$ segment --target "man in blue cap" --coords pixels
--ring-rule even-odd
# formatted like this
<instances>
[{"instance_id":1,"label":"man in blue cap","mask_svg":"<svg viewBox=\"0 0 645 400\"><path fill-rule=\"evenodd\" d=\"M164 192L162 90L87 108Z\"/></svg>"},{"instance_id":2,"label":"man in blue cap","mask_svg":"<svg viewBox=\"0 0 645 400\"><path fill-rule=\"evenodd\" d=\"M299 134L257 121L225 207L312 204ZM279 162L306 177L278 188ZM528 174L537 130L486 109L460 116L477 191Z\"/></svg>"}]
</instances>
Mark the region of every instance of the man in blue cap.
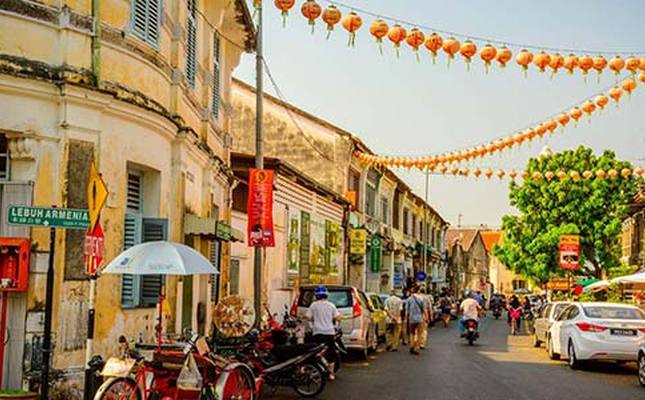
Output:
<instances>
[{"instance_id":1,"label":"man in blue cap","mask_svg":"<svg viewBox=\"0 0 645 400\"><path fill-rule=\"evenodd\" d=\"M326 358L329 363L329 380L334 380L335 377L333 373L336 361L338 357L335 345L335 328L334 323L341 320L342 316L336 307L332 302L327 301L328 295L328 289L324 286L318 286L315 291L316 300L308 309L304 319L312 321L313 337L314 341L327 344Z\"/></svg>"}]
</instances>

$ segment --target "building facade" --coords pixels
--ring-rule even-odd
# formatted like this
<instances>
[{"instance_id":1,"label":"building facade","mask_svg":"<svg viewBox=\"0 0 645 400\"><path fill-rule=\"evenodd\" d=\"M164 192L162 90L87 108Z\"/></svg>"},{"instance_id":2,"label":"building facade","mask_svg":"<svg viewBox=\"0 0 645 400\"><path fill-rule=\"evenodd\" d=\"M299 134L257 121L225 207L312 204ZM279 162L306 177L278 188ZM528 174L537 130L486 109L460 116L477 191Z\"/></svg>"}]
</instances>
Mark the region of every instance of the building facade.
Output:
<instances>
[{"instance_id":1,"label":"building facade","mask_svg":"<svg viewBox=\"0 0 645 400\"><path fill-rule=\"evenodd\" d=\"M263 152L268 156L278 158L293 165L305 175L339 193L343 193L352 205L348 220L349 237L353 230L364 231L366 245L359 253L350 253L344 282L372 292L386 292L391 288L412 284L415 272L422 269L424 213L424 201L390 170L381 168L377 169L360 163L353 155L356 150L372 153L361 140L350 133L272 96L264 95L263 138ZM241 81L234 81L232 132L235 138L233 145L234 151L249 154L255 154L255 90ZM428 236L428 276L436 272L436 276L431 277L435 285L443 281L445 274L444 242L443 237L448 224L435 209L427 205L427 231L434 234L434 240Z\"/></svg>"},{"instance_id":2,"label":"building facade","mask_svg":"<svg viewBox=\"0 0 645 400\"><path fill-rule=\"evenodd\" d=\"M275 246L263 249L262 281L263 303L268 305L272 313L283 314L285 305L290 305L299 286L309 284L343 284L347 268L346 232L350 203L341 195L307 177L291 165L275 158L264 158L265 169L275 170L273 214ZM234 243L231 249L231 272L230 291L248 299L253 299L254 275L254 248L244 243ZM248 222L247 205L249 192L248 185L249 169L254 167L254 155L233 154L232 167L240 182L233 191L232 223L234 228L246 231Z\"/></svg>"},{"instance_id":3,"label":"building facade","mask_svg":"<svg viewBox=\"0 0 645 400\"><path fill-rule=\"evenodd\" d=\"M479 290L486 293L490 290L489 279L489 254L487 250L481 234L482 230L478 228L450 228L447 233L446 240L448 248L448 264L451 287L459 291L470 290Z\"/></svg>"},{"instance_id":4,"label":"building facade","mask_svg":"<svg viewBox=\"0 0 645 400\"><path fill-rule=\"evenodd\" d=\"M0 36L0 156L3 160L2 191L8 195L2 199L2 225L6 224L6 208L9 203L87 209L87 183L90 163L94 160L110 192L100 218L106 238L105 258L107 262L128 247L141 242L165 239L189 244L220 265L226 280L229 235L217 236L214 225L209 232L196 232L185 221L191 217L227 222L233 176L228 159L230 136L230 106L231 74L243 54L254 47L253 23L244 1L214 0L76 0L71 2L14 0L0 2L0 31L22 33ZM55 275L53 311L54 367L71 377L84 369L89 285L82 258L84 230L60 230L55 245ZM27 293L12 295L9 313L10 338L5 359L3 387L17 388L42 368L43 311L47 261L50 251L48 230L35 228L17 232L5 227L2 235L15 234L30 238L33 251ZM161 281L160 277L104 276L98 279L94 353L105 355L115 354L118 337L154 339L155 311ZM208 326L208 308L212 306L213 278L208 276L167 280L167 332L176 332L186 327L203 332Z\"/></svg>"}]
</instances>

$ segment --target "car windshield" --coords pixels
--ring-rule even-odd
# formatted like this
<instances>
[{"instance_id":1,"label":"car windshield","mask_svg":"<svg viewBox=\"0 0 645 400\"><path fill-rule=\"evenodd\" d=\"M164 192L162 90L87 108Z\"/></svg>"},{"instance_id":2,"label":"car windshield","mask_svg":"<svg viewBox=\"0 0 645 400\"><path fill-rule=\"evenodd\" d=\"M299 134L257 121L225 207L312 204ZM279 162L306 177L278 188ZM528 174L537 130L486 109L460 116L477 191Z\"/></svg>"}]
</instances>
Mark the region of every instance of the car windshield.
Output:
<instances>
[{"instance_id":1,"label":"car windshield","mask_svg":"<svg viewBox=\"0 0 645 400\"><path fill-rule=\"evenodd\" d=\"M329 292L328 301L332 302L337 308L343 308L352 307L352 297L350 291L347 289L340 289L336 290L330 289L327 291ZM314 291L313 289L307 289L302 291L301 295L298 301L298 306L303 307L309 307L314 300L315 300Z\"/></svg>"},{"instance_id":2,"label":"car windshield","mask_svg":"<svg viewBox=\"0 0 645 400\"><path fill-rule=\"evenodd\" d=\"M586 316L590 318L605 319L641 320L645 319L645 313L637 308L625 307L592 306L582 307Z\"/></svg>"}]
</instances>

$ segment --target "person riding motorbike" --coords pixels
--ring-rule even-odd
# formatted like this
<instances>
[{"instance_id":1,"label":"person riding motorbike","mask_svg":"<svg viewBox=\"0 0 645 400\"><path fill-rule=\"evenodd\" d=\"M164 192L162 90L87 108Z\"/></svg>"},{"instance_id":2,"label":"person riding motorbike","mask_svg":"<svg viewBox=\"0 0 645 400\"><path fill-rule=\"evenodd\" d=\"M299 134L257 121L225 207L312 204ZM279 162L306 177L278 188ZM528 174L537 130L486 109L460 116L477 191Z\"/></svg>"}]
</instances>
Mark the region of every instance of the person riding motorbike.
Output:
<instances>
[{"instance_id":1,"label":"person riding motorbike","mask_svg":"<svg viewBox=\"0 0 645 400\"><path fill-rule=\"evenodd\" d=\"M326 357L329 364L329 380L334 380L335 377L333 372L338 355L336 351L335 340L335 322L341 320L342 316L336 307L332 302L327 301L329 293L325 286L318 286L315 290L315 295L316 301L308 308L305 319L312 322L313 338L315 342L327 344L327 348Z\"/></svg>"},{"instance_id":2,"label":"person riding motorbike","mask_svg":"<svg viewBox=\"0 0 645 400\"><path fill-rule=\"evenodd\" d=\"M502 296L493 296L493 298L491 304L491 308L493 311L494 315L498 316L501 315L501 311L503 307L503 301L501 297Z\"/></svg>"},{"instance_id":3,"label":"person riding motorbike","mask_svg":"<svg viewBox=\"0 0 645 400\"><path fill-rule=\"evenodd\" d=\"M465 321L472 320L479 321L479 312L483 309L475 299L473 291L467 290L465 293L465 299L461 303L459 309L462 316L459 321L459 332L461 338L465 335Z\"/></svg>"}]
</instances>

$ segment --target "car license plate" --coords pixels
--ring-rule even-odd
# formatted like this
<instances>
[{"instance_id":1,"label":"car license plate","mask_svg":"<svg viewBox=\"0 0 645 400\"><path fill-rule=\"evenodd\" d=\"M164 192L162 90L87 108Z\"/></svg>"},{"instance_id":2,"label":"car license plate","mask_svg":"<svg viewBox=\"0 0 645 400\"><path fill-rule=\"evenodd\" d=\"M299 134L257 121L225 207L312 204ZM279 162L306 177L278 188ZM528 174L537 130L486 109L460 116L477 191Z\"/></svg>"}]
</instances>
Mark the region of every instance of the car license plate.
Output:
<instances>
[{"instance_id":1,"label":"car license plate","mask_svg":"<svg viewBox=\"0 0 645 400\"><path fill-rule=\"evenodd\" d=\"M636 336L636 330L626 329L610 329L610 333L613 335L622 336Z\"/></svg>"}]
</instances>

